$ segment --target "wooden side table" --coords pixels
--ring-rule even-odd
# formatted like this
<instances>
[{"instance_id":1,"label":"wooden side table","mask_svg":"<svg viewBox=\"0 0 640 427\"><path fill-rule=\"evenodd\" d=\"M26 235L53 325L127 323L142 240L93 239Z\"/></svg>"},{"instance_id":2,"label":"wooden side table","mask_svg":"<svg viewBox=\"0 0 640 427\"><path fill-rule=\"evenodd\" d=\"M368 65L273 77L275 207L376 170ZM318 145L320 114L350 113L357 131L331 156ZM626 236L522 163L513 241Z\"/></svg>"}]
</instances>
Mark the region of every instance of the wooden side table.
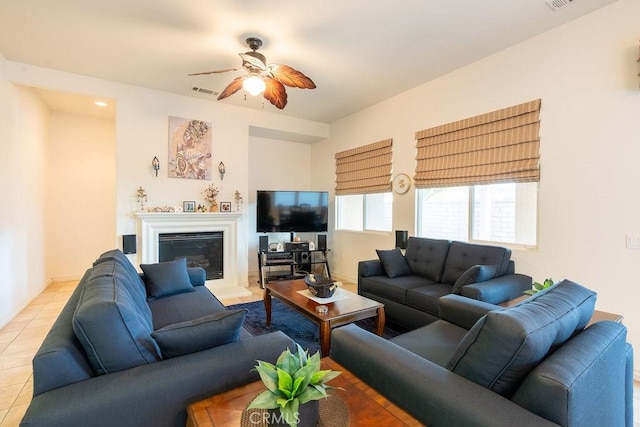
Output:
<instances>
[{"instance_id":1,"label":"wooden side table","mask_svg":"<svg viewBox=\"0 0 640 427\"><path fill-rule=\"evenodd\" d=\"M349 416L349 425L360 426L383 426L387 427L404 426L420 426L424 425L406 412L389 401L383 396L367 385L339 364L328 358L323 358L321 368L342 371L341 375L331 381L330 385L343 388L344 390L335 389L328 392L341 397L348 408ZM187 407L187 427L201 427L240 426L243 412L252 399L266 388L261 381L258 381L192 404Z\"/></svg>"}]
</instances>

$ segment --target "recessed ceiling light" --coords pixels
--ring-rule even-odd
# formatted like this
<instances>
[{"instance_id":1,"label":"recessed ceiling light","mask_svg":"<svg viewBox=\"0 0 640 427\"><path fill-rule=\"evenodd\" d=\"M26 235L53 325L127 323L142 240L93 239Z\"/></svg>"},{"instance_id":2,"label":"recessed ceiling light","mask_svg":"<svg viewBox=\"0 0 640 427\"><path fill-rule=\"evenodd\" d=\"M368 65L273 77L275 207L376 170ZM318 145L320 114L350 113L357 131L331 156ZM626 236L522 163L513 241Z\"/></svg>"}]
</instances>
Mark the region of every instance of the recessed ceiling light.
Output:
<instances>
[{"instance_id":1,"label":"recessed ceiling light","mask_svg":"<svg viewBox=\"0 0 640 427\"><path fill-rule=\"evenodd\" d=\"M106 102L102 101L95 101L95 105L101 107L105 107L109 105Z\"/></svg>"}]
</instances>

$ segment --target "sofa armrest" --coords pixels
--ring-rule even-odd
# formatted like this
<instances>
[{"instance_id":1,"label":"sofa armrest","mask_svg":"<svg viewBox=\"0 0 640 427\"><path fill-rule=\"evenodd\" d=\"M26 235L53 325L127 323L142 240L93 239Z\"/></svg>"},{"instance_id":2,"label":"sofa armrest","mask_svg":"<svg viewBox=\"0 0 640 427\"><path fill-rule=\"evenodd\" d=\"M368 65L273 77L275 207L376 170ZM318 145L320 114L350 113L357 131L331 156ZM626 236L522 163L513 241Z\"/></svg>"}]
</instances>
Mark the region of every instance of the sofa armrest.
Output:
<instances>
[{"instance_id":1,"label":"sofa armrest","mask_svg":"<svg viewBox=\"0 0 640 427\"><path fill-rule=\"evenodd\" d=\"M466 329L470 329L479 319L487 313L494 310L503 309L503 307L454 294L442 296L439 300L439 314L441 319Z\"/></svg>"},{"instance_id":2,"label":"sofa armrest","mask_svg":"<svg viewBox=\"0 0 640 427\"><path fill-rule=\"evenodd\" d=\"M259 379L254 369L257 359L274 363L285 348L294 348L294 342L282 332L275 332L202 351L133 368L75 383L46 392L34 397L22 421L21 426L132 426L150 425L157 426L169 426L186 425L186 407L192 403Z\"/></svg>"},{"instance_id":3,"label":"sofa armrest","mask_svg":"<svg viewBox=\"0 0 640 427\"><path fill-rule=\"evenodd\" d=\"M366 277L382 275L386 275L382 262L378 259L373 260L361 261L358 264L358 277Z\"/></svg>"},{"instance_id":4,"label":"sofa armrest","mask_svg":"<svg viewBox=\"0 0 640 427\"><path fill-rule=\"evenodd\" d=\"M205 285L206 279L206 271L201 267L188 267L187 272L192 286L201 286Z\"/></svg>"},{"instance_id":5,"label":"sofa armrest","mask_svg":"<svg viewBox=\"0 0 640 427\"><path fill-rule=\"evenodd\" d=\"M466 285L461 288L460 293L463 296L493 304L497 304L514 299L521 296L526 289L531 289L532 283L531 277L520 274L508 274L485 281Z\"/></svg>"},{"instance_id":6,"label":"sofa armrest","mask_svg":"<svg viewBox=\"0 0 640 427\"><path fill-rule=\"evenodd\" d=\"M546 426L557 425L528 411L505 398L489 390L384 339L353 325L348 325L337 329L332 332L331 358L340 364L395 404L402 408L421 422L431 426L485 426L508 425Z\"/></svg>"}]
</instances>

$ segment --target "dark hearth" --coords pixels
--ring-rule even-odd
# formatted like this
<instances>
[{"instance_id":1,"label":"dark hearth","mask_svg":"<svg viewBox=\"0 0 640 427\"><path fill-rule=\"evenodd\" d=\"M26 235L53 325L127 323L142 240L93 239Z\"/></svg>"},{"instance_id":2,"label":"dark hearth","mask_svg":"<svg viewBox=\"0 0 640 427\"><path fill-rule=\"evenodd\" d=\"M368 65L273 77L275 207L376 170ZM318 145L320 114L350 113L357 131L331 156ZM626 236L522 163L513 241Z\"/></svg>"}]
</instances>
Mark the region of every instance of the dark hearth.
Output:
<instances>
[{"instance_id":1,"label":"dark hearth","mask_svg":"<svg viewBox=\"0 0 640 427\"><path fill-rule=\"evenodd\" d=\"M159 262L170 261L179 258L187 257L187 267L201 267L205 269L207 280L222 279L224 275L223 266L223 231L217 232L177 233L167 233L159 235Z\"/></svg>"}]
</instances>

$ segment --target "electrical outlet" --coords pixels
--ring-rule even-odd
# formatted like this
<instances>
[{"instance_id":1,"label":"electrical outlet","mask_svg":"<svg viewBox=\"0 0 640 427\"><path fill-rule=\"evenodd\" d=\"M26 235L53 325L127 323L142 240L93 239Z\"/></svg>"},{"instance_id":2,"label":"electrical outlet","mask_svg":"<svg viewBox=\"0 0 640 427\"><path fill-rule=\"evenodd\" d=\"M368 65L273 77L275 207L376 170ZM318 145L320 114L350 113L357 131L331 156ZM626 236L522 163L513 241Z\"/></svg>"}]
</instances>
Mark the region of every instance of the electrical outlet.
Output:
<instances>
[{"instance_id":1,"label":"electrical outlet","mask_svg":"<svg viewBox=\"0 0 640 427\"><path fill-rule=\"evenodd\" d=\"M134 234L135 232L135 224L134 220L130 219L126 221L126 225L125 226L127 235L128 234Z\"/></svg>"},{"instance_id":2,"label":"electrical outlet","mask_svg":"<svg viewBox=\"0 0 640 427\"><path fill-rule=\"evenodd\" d=\"M636 235L628 234L626 236L626 247L629 249L633 249L640 250L640 237Z\"/></svg>"}]
</instances>

